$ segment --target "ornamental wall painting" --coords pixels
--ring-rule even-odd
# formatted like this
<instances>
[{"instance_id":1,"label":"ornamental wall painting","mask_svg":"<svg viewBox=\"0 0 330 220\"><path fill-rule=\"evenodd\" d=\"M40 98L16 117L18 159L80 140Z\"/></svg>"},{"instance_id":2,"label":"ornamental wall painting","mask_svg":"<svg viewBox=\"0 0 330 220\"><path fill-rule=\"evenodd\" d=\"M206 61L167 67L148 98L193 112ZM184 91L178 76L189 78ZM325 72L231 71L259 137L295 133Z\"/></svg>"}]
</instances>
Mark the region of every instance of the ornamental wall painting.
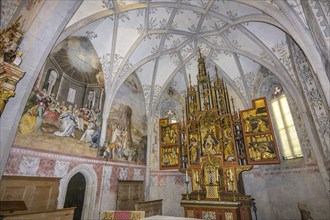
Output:
<instances>
[{"instance_id":1,"label":"ornamental wall painting","mask_svg":"<svg viewBox=\"0 0 330 220\"><path fill-rule=\"evenodd\" d=\"M160 119L159 124L160 131L159 137L160 135L160 168L161 170L172 169L178 169L180 166L180 137L179 124L177 123L169 123L168 118L162 118L164 119Z\"/></svg>"},{"instance_id":2,"label":"ornamental wall painting","mask_svg":"<svg viewBox=\"0 0 330 220\"><path fill-rule=\"evenodd\" d=\"M135 162L139 164L146 164L147 134L146 136L147 127L146 112L145 108L143 88L137 76L133 73L123 84L118 91L114 99L110 112L108 123L105 145L98 154L108 160L118 160Z\"/></svg>"},{"instance_id":3,"label":"ornamental wall painting","mask_svg":"<svg viewBox=\"0 0 330 220\"><path fill-rule=\"evenodd\" d=\"M279 163L280 161L278 151L274 137L274 135L267 105L265 97L259 99L253 100L253 108L246 110L240 112L246 150L247 154L248 164L266 164Z\"/></svg>"},{"instance_id":4,"label":"ornamental wall painting","mask_svg":"<svg viewBox=\"0 0 330 220\"><path fill-rule=\"evenodd\" d=\"M103 73L99 59L89 39L85 37L69 37L56 47L49 55L28 99L20 121L15 141L16 145L59 152L72 155L96 157L98 149L102 123L101 117L103 108L104 98L104 80Z\"/></svg>"}]
</instances>

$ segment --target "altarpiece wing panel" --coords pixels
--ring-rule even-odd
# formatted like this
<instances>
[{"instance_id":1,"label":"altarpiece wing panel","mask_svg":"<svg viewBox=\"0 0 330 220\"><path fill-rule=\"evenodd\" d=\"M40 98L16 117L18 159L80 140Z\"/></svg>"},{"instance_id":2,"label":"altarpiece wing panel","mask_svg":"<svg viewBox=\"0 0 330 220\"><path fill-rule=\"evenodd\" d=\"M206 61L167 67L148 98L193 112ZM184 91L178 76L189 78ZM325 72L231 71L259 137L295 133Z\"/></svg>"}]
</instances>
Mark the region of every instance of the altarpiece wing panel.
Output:
<instances>
[{"instance_id":1,"label":"altarpiece wing panel","mask_svg":"<svg viewBox=\"0 0 330 220\"><path fill-rule=\"evenodd\" d=\"M246 110L240 112L245 144L247 155L248 164L273 164L280 163L280 160L275 140L272 126L267 105L265 97L259 99L253 100L253 108Z\"/></svg>"}]
</instances>

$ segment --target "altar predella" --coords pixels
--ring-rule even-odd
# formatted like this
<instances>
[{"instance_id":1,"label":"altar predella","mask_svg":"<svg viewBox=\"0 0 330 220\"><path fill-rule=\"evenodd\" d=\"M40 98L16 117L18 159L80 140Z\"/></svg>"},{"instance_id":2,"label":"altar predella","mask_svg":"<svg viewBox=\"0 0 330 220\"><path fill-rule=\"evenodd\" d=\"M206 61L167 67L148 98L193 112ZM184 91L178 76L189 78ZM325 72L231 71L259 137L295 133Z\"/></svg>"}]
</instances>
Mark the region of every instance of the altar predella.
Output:
<instances>
[{"instance_id":1,"label":"altar predella","mask_svg":"<svg viewBox=\"0 0 330 220\"><path fill-rule=\"evenodd\" d=\"M252 202L251 196L245 195L243 185L241 181L241 172L251 170L254 164L274 164L280 162L268 109L265 97L252 100L253 108L241 111L236 111L234 99L229 96L227 87L223 79L219 78L216 66L215 69L215 76L212 81L210 75L206 70L205 58L199 51L197 85L192 85L190 75L185 102L184 115L180 123L170 123L168 118L160 118L160 170L177 169L185 173L186 193L182 196L181 204L184 208L186 217L209 219L250 219ZM191 193L188 187L191 182Z\"/></svg>"}]
</instances>

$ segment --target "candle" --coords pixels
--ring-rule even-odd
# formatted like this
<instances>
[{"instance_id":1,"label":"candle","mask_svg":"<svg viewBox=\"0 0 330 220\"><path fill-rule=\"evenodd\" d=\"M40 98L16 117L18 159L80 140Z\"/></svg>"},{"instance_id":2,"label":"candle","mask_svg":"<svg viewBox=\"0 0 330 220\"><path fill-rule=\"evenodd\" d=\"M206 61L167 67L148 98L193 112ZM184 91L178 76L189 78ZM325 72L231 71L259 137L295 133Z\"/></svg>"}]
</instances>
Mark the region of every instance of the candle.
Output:
<instances>
[{"instance_id":1,"label":"candle","mask_svg":"<svg viewBox=\"0 0 330 220\"><path fill-rule=\"evenodd\" d=\"M229 171L230 173L230 180L233 181L233 176L231 168Z\"/></svg>"},{"instance_id":2,"label":"candle","mask_svg":"<svg viewBox=\"0 0 330 220\"><path fill-rule=\"evenodd\" d=\"M196 177L196 181L198 184L199 180L199 175L198 171L195 172Z\"/></svg>"},{"instance_id":3,"label":"candle","mask_svg":"<svg viewBox=\"0 0 330 220\"><path fill-rule=\"evenodd\" d=\"M188 170L186 170L186 174L185 179L186 182L189 182L188 177Z\"/></svg>"}]
</instances>

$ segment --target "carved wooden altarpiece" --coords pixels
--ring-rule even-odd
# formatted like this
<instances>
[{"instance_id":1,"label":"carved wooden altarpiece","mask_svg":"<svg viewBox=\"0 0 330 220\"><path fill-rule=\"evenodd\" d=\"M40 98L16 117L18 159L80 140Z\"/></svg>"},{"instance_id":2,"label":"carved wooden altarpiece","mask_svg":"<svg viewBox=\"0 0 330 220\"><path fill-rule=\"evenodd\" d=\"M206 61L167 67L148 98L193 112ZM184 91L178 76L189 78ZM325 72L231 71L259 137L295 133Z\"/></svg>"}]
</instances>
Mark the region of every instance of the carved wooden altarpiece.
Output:
<instances>
[{"instance_id":1,"label":"carved wooden altarpiece","mask_svg":"<svg viewBox=\"0 0 330 220\"><path fill-rule=\"evenodd\" d=\"M253 108L239 112L236 111L233 98L229 98L228 89L223 80L219 78L216 67L215 71L215 79L211 80L205 65L205 57L200 53L198 60L198 66L197 85L192 85L189 75L189 85L185 99L185 112L180 128L176 134L181 142L180 153L180 172L186 172L186 194L182 195L181 204L184 208L186 217L221 220L251 219L251 212L252 200L250 196L245 194L241 176L241 172L251 170L254 164L267 164L280 162L265 98L253 100ZM161 169L170 167L164 163L166 149L172 146L172 141L166 141L174 128L170 126L176 126L174 130L180 126L176 124L168 124L166 119L160 119L160 157ZM188 187L191 182L191 193Z\"/></svg>"},{"instance_id":2,"label":"carved wooden altarpiece","mask_svg":"<svg viewBox=\"0 0 330 220\"><path fill-rule=\"evenodd\" d=\"M161 139L160 140L160 152L161 156L160 163L160 168L161 170L172 169L176 169L180 168L180 161L179 163L180 155L180 136L179 125L178 123L174 123L170 124L167 117L162 119L160 119L159 130Z\"/></svg>"}]
</instances>

